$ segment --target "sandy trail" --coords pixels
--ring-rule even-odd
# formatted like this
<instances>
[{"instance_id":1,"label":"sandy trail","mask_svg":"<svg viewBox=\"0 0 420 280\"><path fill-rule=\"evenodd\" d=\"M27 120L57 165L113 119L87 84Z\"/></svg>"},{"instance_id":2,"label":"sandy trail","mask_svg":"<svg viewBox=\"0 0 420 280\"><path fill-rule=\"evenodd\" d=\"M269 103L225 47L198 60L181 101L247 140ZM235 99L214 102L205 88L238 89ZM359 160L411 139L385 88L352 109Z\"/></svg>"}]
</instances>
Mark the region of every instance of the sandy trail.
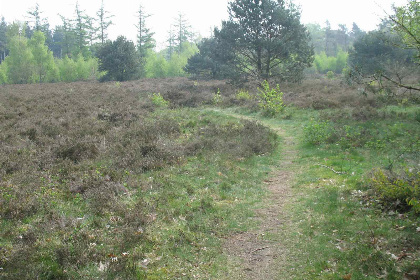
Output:
<instances>
[{"instance_id":1,"label":"sandy trail","mask_svg":"<svg viewBox=\"0 0 420 280\"><path fill-rule=\"evenodd\" d=\"M259 225L258 228L251 231L238 234L232 236L227 239L224 245L224 253L238 264L233 270L230 270L226 279L280 279L281 272L288 261L288 254L287 249L281 239L284 234L284 228L288 226L289 222L288 214L284 207L287 202L292 198L291 185L294 174L294 161L297 156L297 151L295 139L280 128L276 127L272 127L278 134L281 138L283 151L278 166L271 176L269 180L265 181L269 195L261 202L262 207L256 210L254 219L256 219Z\"/></svg>"}]
</instances>

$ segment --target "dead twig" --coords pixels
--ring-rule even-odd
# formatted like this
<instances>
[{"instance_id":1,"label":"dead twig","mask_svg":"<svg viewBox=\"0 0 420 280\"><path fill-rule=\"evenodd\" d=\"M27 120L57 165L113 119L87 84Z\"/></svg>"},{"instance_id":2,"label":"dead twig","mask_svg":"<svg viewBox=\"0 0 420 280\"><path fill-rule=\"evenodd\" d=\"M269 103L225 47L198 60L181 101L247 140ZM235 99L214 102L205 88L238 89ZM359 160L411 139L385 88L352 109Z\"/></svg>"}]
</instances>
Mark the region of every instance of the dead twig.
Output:
<instances>
[{"instance_id":1,"label":"dead twig","mask_svg":"<svg viewBox=\"0 0 420 280\"><path fill-rule=\"evenodd\" d=\"M341 174L346 174L346 172L340 172L333 169L333 168L326 165L320 164L315 164L317 165L328 169L332 171L336 174L343 175Z\"/></svg>"},{"instance_id":2,"label":"dead twig","mask_svg":"<svg viewBox=\"0 0 420 280\"><path fill-rule=\"evenodd\" d=\"M251 254L256 253L256 252L264 250L269 248L269 246L264 247L260 248L254 250L249 253Z\"/></svg>"}]
</instances>

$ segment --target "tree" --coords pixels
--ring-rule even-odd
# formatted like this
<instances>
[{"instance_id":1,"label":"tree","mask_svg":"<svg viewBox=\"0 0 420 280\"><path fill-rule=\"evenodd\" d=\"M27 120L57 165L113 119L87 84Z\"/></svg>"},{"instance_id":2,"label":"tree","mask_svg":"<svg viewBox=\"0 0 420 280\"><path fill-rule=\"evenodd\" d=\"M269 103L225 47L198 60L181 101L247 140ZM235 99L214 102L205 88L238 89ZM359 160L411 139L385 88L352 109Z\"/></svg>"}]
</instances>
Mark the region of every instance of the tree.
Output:
<instances>
[{"instance_id":1,"label":"tree","mask_svg":"<svg viewBox=\"0 0 420 280\"><path fill-rule=\"evenodd\" d=\"M215 37L219 40L223 41L228 46L228 50L234 52L236 57L235 63L244 74L266 79L272 76L276 76L285 80L301 80L304 67L309 67L313 60L313 49L310 45L310 38L306 29L300 22L300 13L291 3L287 8L284 1L264 0L237 0L229 3L229 21L223 23L220 32L215 33Z\"/></svg>"},{"instance_id":2,"label":"tree","mask_svg":"<svg viewBox=\"0 0 420 280\"><path fill-rule=\"evenodd\" d=\"M397 46L402 43L400 38L391 33L383 31L372 31L357 39L354 43L353 49L349 53L349 64L350 68L349 77L353 81L365 85L366 90L374 92L385 92L392 95L392 86L404 87L408 89L416 89L415 86L405 84L405 79L414 73L418 72L418 68L413 61L413 51L400 48Z\"/></svg>"},{"instance_id":3,"label":"tree","mask_svg":"<svg viewBox=\"0 0 420 280\"><path fill-rule=\"evenodd\" d=\"M39 5L37 2L34 8L27 12L31 20L29 21L34 24L34 30L37 31L43 31L42 24L43 20L41 17L42 11L40 11Z\"/></svg>"},{"instance_id":4,"label":"tree","mask_svg":"<svg viewBox=\"0 0 420 280\"><path fill-rule=\"evenodd\" d=\"M138 12L137 11L138 17L138 24L136 25L137 29L137 48L139 56L140 67L140 76L145 78L146 74L145 69L147 55L155 46L155 42L153 38L154 33L149 30L146 25L146 19L151 15L146 14L143 7L140 5Z\"/></svg>"},{"instance_id":5,"label":"tree","mask_svg":"<svg viewBox=\"0 0 420 280\"><path fill-rule=\"evenodd\" d=\"M107 72L102 79L103 81L110 80L125 81L134 79L138 77L139 66L138 55L137 55L134 43L132 41L128 41L124 36L120 36L113 42L109 41L104 44L98 51L97 56L99 59L99 70Z\"/></svg>"},{"instance_id":6,"label":"tree","mask_svg":"<svg viewBox=\"0 0 420 280\"><path fill-rule=\"evenodd\" d=\"M338 45L342 46L342 48L344 51L348 51L348 46L349 42L348 37L348 30L345 24L339 24L339 29L337 33L338 36L337 37Z\"/></svg>"},{"instance_id":7,"label":"tree","mask_svg":"<svg viewBox=\"0 0 420 280\"><path fill-rule=\"evenodd\" d=\"M108 14L110 13L106 11L104 7L104 1L102 0L101 5L101 7L97 13L96 12L98 23L99 21L99 39L102 45L104 44L107 39L108 33L107 35L107 30L113 23L110 19L114 16Z\"/></svg>"},{"instance_id":8,"label":"tree","mask_svg":"<svg viewBox=\"0 0 420 280\"><path fill-rule=\"evenodd\" d=\"M311 41L313 45L315 53L320 53L325 50L325 33L324 31L319 24L309 23L311 24L306 24L306 27L309 33L310 33Z\"/></svg>"},{"instance_id":9,"label":"tree","mask_svg":"<svg viewBox=\"0 0 420 280\"><path fill-rule=\"evenodd\" d=\"M394 14L383 20L381 26L381 30L369 33L363 37L359 37L354 44L354 49L349 56L350 66L349 76L350 81L354 81L365 85L366 90L374 92L385 92L392 95L395 94L392 88L403 88L409 90L420 91L420 87L408 82L407 78L411 76L418 77L420 74L420 14L419 10L420 4L414 0L409 0L406 6L398 7L394 7Z\"/></svg>"},{"instance_id":10,"label":"tree","mask_svg":"<svg viewBox=\"0 0 420 280\"><path fill-rule=\"evenodd\" d=\"M80 9L78 2L76 2L75 13L76 17L74 20L73 31L75 36L76 44L76 51L75 55L82 53L84 57L90 56L89 50L87 46L90 39L91 32L94 28L92 25L92 18L87 15L85 11Z\"/></svg>"},{"instance_id":11,"label":"tree","mask_svg":"<svg viewBox=\"0 0 420 280\"><path fill-rule=\"evenodd\" d=\"M167 59L169 60L171 59L173 54L175 50L175 39L176 37L173 30L173 26L171 24L168 34L167 44L168 42L167 51Z\"/></svg>"},{"instance_id":12,"label":"tree","mask_svg":"<svg viewBox=\"0 0 420 280\"><path fill-rule=\"evenodd\" d=\"M73 51L75 48L75 37L76 37L73 26L71 20L68 19L63 16L60 15L62 21L62 25L60 27L56 27L56 32L58 32L62 33L62 40L57 42L60 42L61 48L60 53L60 57L65 56L72 57Z\"/></svg>"},{"instance_id":13,"label":"tree","mask_svg":"<svg viewBox=\"0 0 420 280\"><path fill-rule=\"evenodd\" d=\"M40 83L45 82L56 81L59 79L58 74L58 70L54 62L53 54L52 53L45 44L46 37L43 32L39 31L35 31L32 37L29 41L29 45L33 56L34 67L34 71L37 77L37 79Z\"/></svg>"},{"instance_id":14,"label":"tree","mask_svg":"<svg viewBox=\"0 0 420 280\"><path fill-rule=\"evenodd\" d=\"M401 37L403 44L400 46L403 48L416 50L415 58L418 64L420 61L420 3L415 0L409 0L406 6L398 7L394 7L394 15L390 15L389 18L392 23L393 30Z\"/></svg>"},{"instance_id":15,"label":"tree","mask_svg":"<svg viewBox=\"0 0 420 280\"><path fill-rule=\"evenodd\" d=\"M221 79L238 77L239 75L234 66L236 57L234 51L226 46L225 40L216 39L221 37L220 36L209 38L203 39L198 45L199 52L189 58L185 71L199 78ZM215 29L216 33L221 31Z\"/></svg>"},{"instance_id":16,"label":"tree","mask_svg":"<svg viewBox=\"0 0 420 280\"><path fill-rule=\"evenodd\" d=\"M361 30L357 24L353 22L352 27L352 29L350 33L350 40L353 44L354 42L354 41L358 39L367 33L362 30Z\"/></svg>"},{"instance_id":17,"label":"tree","mask_svg":"<svg viewBox=\"0 0 420 280\"><path fill-rule=\"evenodd\" d=\"M6 22L4 17L2 17L0 24L0 65L5 59L6 55L7 51L8 51L6 46L7 44L7 35L6 37L8 26Z\"/></svg>"},{"instance_id":18,"label":"tree","mask_svg":"<svg viewBox=\"0 0 420 280\"><path fill-rule=\"evenodd\" d=\"M177 50L180 54L183 50L183 43L190 40L188 39L192 37L191 27L186 19L184 14L180 13L179 13L175 23L173 26L174 26L176 31L175 40L177 43Z\"/></svg>"},{"instance_id":19,"label":"tree","mask_svg":"<svg viewBox=\"0 0 420 280\"><path fill-rule=\"evenodd\" d=\"M7 36L8 40L7 46L9 50L9 54L5 60L7 72L8 82L15 84L20 84L29 83L33 82L35 78L33 74L34 64L34 58L32 53L29 47L27 38L23 36L23 33L26 28L24 25L12 24L9 28Z\"/></svg>"},{"instance_id":20,"label":"tree","mask_svg":"<svg viewBox=\"0 0 420 280\"><path fill-rule=\"evenodd\" d=\"M43 32L46 38L45 40L47 45L51 47L53 43L52 33L50 29L50 26L47 19L46 18L42 18L42 14L43 12L41 11L38 3L36 3L35 7L34 7L30 10L27 12L29 19L27 23L27 30L26 34L27 38L31 38L35 31L39 31ZM31 28L30 22L33 26L33 28Z\"/></svg>"}]
</instances>

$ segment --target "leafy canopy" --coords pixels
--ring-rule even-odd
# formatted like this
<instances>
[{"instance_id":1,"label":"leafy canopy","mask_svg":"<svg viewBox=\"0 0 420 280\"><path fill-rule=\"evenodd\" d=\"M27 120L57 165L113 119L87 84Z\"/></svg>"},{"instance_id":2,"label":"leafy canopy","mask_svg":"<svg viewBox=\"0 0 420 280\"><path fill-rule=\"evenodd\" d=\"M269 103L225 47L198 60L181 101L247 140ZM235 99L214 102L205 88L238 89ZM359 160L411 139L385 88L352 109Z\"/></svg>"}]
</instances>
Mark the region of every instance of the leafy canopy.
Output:
<instances>
[{"instance_id":1,"label":"leafy canopy","mask_svg":"<svg viewBox=\"0 0 420 280\"><path fill-rule=\"evenodd\" d=\"M139 65L138 55L136 51L134 43L132 41L128 41L125 37L121 36L114 41L109 41L101 47L98 51L97 55L99 59L99 71L108 71L101 79L105 81L109 80L124 81L135 79L138 77Z\"/></svg>"},{"instance_id":2,"label":"leafy canopy","mask_svg":"<svg viewBox=\"0 0 420 280\"><path fill-rule=\"evenodd\" d=\"M313 60L313 49L310 45L310 39L307 30L300 22L300 14L297 8L292 4L286 6L285 1L261 0L237 0L229 3L228 9L230 17L228 21L223 22L221 30L215 29L214 36L214 41L207 41L202 46L203 51L210 43L224 48L214 48L214 52L206 50L201 59L194 58L195 65L190 65L190 70L197 69L201 62L202 68L207 69L215 76L215 72L223 69L222 65L226 65L233 72L237 71L246 76L253 76L259 78L266 78L276 76L286 80L300 80L304 68L310 66ZM221 52L225 55L220 55L215 52ZM214 62L209 63L209 59Z\"/></svg>"}]
</instances>

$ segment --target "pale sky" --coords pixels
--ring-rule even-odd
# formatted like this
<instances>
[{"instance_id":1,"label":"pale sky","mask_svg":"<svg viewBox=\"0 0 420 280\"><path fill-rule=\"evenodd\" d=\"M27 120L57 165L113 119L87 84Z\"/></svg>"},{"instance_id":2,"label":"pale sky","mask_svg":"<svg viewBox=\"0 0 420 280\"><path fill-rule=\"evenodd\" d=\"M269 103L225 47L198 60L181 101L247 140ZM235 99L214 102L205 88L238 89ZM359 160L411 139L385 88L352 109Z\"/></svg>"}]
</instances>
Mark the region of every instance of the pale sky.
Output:
<instances>
[{"instance_id":1,"label":"pale sky","mask_svg":"<svg viewBox=\"0 0 420 280\"><path fill-rule=\"evenodd\" d=\"M146 25L154 32L159 48L163 48L170 28L179 12L184 14L195 32L203 37L209 37L212 27L220 25L222 20L228 19L227 7L229 0L104 0L106 10L115 15L113 19L114 25L109 28L110 39L114 39L119 35L123 35L131 40L136 41L136 12L140 4L151 17L147 19ZM398 6L404 5L408 0L293 0L293 2L301 7L303 23L319 23L324 26L325 21L329 20L332 27L336 28L338 24L346 24L351 30L352 22L356 22L360 28L366 31L375 29L380 22L380 18L384 16L383 10L390 11L390 7L394 3ZM34 7L37 2L43 12L42 16L47 18L52 26L59 25L61 21L58 14L68 17L73 17L76 0L0 0L0 16L4 16L7 22L19 21L25 21L26 12ZM78 0L81 10L85 10L89 16L96 16L96 11L100 8L101 0Z\"/></svg>"}]
</instances>

